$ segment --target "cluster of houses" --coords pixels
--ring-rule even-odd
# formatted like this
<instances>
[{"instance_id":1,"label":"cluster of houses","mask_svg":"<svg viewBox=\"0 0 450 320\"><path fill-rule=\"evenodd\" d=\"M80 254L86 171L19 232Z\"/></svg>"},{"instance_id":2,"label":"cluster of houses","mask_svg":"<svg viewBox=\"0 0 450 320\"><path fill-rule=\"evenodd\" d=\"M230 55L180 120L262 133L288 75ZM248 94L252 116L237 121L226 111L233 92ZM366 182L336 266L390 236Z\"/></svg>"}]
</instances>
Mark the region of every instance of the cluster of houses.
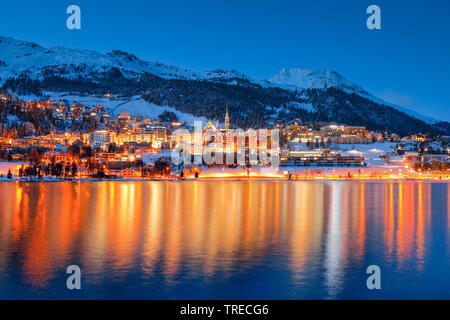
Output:
<instances>
[{"instance_id":1,"label":"cluster of houses","mask_svg":"<svg viewBox=\"0 0 450 320\"><path fill-rule=\"evenodd\" d=\"M431 171L448 172L450 169L450 136L432 137L426 135L420 134L412 136L403 138L397 145L396 150L398 154L403 156L404 161L413 169L420 172L424 171L427 172Z\"/></svg>"},{"instance_id":2,"label":"cluster of houses","mask_svg":"<svg viewBox=\"0 0 450 320\"><path fill-rule=\"evenodd\" d=\"M8 153L8 161L26 161L30 159L30 150L34 149L39 150L41 163L71 163L75 161L82 165L79 172L83 172L83 166L88 160L72 153L72 147L75 143L80 147L90 147L89 162L117 174L125 170L123 174L136 175L129 170L138 160L142 160L141 153L156 153L166 146L170 139L170 132L182 125L176 122L166 123L157 118L153 119L145 118L138 115L133 116L125 111L114 117L102 105L88 106L80 103L70 104L63 101L41 101L31 100L27 101L17 100L15 107L24 112L30 112L35 109L50 110L54 118L61 119L69 128L73 121L83 122L87 119L93 119L99 124L98 129L90 130L74 130L68 129L45 135L36 135L32 124L30 123L30 135L17 137L0 137L0 149Z\"/></svg>"}]
</instances>

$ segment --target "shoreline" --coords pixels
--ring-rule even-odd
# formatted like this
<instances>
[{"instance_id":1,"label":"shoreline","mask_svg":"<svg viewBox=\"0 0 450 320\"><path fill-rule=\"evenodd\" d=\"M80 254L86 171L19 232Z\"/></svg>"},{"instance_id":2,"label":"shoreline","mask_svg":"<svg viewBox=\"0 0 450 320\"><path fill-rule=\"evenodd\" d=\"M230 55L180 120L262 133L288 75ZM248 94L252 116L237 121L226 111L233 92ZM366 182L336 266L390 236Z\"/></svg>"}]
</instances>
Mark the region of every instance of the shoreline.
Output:
<instances>
[{"instance_id":1,"label":"shoreline","mask_svg":"<svg viewBox=\"0 0 450 320\"><path fill-rule=\"evenodd\" d=\"M397 182L406 181L429 182L435 182L450 183L450 178L428 177L409 177L395 178L391 177L379 178L336 178L318 177L312 178L290 179L275 178L271 177L270 178L258 177L244 178L240 177L232 178L213 178L209 177L205 178L187 178L183 179L175 178L127 178L109 179L87 178L77 178L73 179L67 178L20 178L14 177L11 179L5 177L0 178L0 182L32 182L36 183L43 182L120 182L141 182L164 181L177 182L208 181L224 182L227 181L246 181L285 182L319 181L326 182L343 181L347 182L351 181L358 182Z\"/></svg>"}]
</instances>

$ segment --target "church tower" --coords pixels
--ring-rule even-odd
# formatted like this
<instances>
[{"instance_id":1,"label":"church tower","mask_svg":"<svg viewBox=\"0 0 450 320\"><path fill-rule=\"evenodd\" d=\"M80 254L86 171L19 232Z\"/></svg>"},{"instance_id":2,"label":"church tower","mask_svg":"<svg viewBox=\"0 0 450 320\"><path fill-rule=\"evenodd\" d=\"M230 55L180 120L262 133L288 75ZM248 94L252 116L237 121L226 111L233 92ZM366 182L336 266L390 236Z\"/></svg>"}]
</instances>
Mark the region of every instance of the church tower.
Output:
<instances>
[{"instance_id":1,"label":"church tower","mask_svg":"<svg viewBox=\"0 0 450 320\"><path fill-rule=\"evenodd\" d=\"M228 130L229 128L229 120L228 107L228 103L226 106L225 124L225 130Z\"/></svg>"}]
</instances>

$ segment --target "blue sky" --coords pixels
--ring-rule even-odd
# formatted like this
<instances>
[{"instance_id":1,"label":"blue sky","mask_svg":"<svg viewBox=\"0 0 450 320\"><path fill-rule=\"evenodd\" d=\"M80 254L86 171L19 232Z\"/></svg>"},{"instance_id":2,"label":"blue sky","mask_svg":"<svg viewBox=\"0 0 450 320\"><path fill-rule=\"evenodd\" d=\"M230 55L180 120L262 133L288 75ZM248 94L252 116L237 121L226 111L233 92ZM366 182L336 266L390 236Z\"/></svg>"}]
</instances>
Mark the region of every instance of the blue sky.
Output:
<instances>
[{"instance_id":1,"label":"blue sky","mask_svg":"<svg viewBox=\"0 0 450 320\"><path fill-rule=\"evenodd\" d=\"M450 121L449 103L450 99L450 20L446 16L450 10L450 1L444 0L381 0L325 0L257 1L249 0L233 1L138 0L118 1L90 0L17 1L3 1L0 13L0 34L23 40L33 41L44 46L62 46L91 49L103 52L119 49L133 53L142 59L159 61L197 70L223 68L234 68L258 79L269 78L284 67L298 67L316 69L323 69L325 62L328 69L338 71L347 78L385 100L405 106L429 116ZM77 4L81 7L82 30L68 30L65 23L67 16L66 9L69 4ZM382 30L367 30L366 25L366 7L376 3L381 9Z\"/></svg>"}]
</instances>

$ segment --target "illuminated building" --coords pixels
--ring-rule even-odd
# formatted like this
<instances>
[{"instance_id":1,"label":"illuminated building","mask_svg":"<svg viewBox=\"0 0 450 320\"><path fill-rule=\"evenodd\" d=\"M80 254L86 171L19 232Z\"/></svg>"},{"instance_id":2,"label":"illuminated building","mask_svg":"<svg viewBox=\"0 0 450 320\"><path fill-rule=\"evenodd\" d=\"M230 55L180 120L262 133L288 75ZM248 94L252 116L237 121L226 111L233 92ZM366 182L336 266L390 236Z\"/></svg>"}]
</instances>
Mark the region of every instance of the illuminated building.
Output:
<instances>
[{"instance_id":1,"label":"illuminated building","mask_svg":"<svg viewBox=\"0 0 450 320\"><path fill-rule=\"evenodd\" d=\"M98 130L91 133L90 132L89 138L89 142L91 145L100 147L104 145L108 144L113 141L115 137L115 133L112 132L107 130Z\"/></svg>"}]
</instances>

